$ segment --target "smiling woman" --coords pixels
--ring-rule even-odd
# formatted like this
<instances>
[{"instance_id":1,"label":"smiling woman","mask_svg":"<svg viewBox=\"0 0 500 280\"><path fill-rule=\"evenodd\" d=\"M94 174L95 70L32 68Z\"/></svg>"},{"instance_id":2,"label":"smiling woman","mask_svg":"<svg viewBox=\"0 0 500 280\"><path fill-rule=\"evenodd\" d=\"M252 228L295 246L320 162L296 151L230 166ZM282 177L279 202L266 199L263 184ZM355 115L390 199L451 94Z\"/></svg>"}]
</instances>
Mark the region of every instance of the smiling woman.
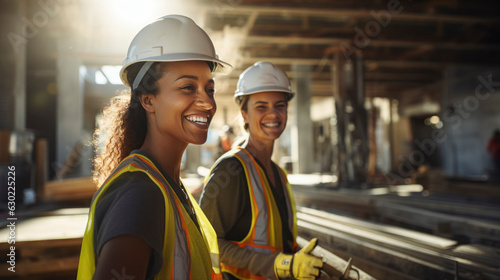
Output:
<instances>
[{"instance_id":1,"label":"smiling woman","mask_svg":"<svg viewBox=\"0 0 500 280\"><path fill-rule=\"evenodd\" d=\"M271 161L274 143L280 136L286 127L288 102L294 95L291 89L290 82L285 72L268 62L257 62L243 72L240 76L234 98L240 109L248 136L244 143L223 155L214 165L209 175L200 200L200 205L213 226L219 238L219 245L221 253L221 266L225 279L274 279L278 278L315 279L319 274L323 264L321 260L309 254L316 244L315 239L305 248L297 252L297 226L293 195L284 170Z\"/></svg>"},{"instance_id":2,"label":"smiling woman","mask_svg":"<svg viewBox=\"0 0 500 280\"><path fill-rule=\"evenodd\" d=\"M209 124L216 110L216 106L214 98L214 83L210 69L205 61L184 61L182 62L169 62L164 64L164 75L158 80L159 90L156 95L141 95L141 102L147 113L153 114L148 123L148 133L141 149L152 154L165 148L157 145L174 144L183 151L189 143L202 144L206 141ZM170 174L175 178L179 174ZM154 141L155 137L162 141Z\"/></svg>"},{"instance_id":3,"label":"smiling woman","mask_svg":"<svg viewBox=\"0 0 500 280\"><path fill-rule=\"evenodd\" d=\"M135 37L131 44L120 75L122 81L132 89L112 99L110 104L103 112L103 124L95 133L95 146L104 134L105 144L103 152L94 158L94 179L100 187L93 198L83 242L78 272L78 279L185 279L221 279L218 255L218 247L215 232L189 192L185 188L179 178L181 157L188 144L202 144L206 141L208 128L216 110L214 98L215 88L213 72L227 73L232 69L230 65L218 59L211 41L207 34L189 18L177 15L169 15L161 18L142 29Z\"/></svg>"}]
</instances>

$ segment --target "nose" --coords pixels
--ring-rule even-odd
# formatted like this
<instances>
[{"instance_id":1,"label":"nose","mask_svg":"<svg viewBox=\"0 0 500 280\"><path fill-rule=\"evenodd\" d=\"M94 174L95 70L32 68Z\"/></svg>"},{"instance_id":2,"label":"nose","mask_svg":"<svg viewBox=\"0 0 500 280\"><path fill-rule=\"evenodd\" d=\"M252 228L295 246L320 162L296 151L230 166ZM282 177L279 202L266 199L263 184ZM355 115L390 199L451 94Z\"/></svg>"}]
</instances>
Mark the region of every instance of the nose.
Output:
<instances>
[{"instance_id":1,"label":"nose","mask_svg":"<svg viewBox=\"0 0 500 280\"><path fill-rule=\"evenodd\" d=\"M274 107L269 111L269 115L271 115L273 117L279 116L278 110L279 110L278 108Z\"/></svg>"},{"instance_id":2,"label":"nose","mask_svg":"<svg viewBox=\"0 0 500 280\"><path fill-rule=\"evenodd\" d=\"M215 100L213 98L203 91L199 91L197 95L198 95L196 102L197 105L203 108L203 110L209 111L215 108L216 108Z\"/></svg>"}]
</instances>

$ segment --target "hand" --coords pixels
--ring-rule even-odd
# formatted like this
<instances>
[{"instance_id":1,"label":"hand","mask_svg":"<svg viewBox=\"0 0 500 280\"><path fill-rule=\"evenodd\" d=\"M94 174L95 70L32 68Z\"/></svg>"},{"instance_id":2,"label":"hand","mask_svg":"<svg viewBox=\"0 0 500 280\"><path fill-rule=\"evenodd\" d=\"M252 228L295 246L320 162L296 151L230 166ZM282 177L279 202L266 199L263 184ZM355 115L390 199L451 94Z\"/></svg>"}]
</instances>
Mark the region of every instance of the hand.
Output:
<instances>
[{"instance_id":1,"label":"hand","mask_svg":"<svg viewBox=\"0 0 500 280\"><path fill-rule=\"evenodd\" d=\"M288 278L292 277L301 280L313 280L319 277L323 264L321 259L310 254L310 253L314 248L317 244L317 238L313 238L307 246L303 248L298 252L292 255L281 253L276 257L274 265L275 269L275 273L278 278Z\"/></svg>"}]
</instances>

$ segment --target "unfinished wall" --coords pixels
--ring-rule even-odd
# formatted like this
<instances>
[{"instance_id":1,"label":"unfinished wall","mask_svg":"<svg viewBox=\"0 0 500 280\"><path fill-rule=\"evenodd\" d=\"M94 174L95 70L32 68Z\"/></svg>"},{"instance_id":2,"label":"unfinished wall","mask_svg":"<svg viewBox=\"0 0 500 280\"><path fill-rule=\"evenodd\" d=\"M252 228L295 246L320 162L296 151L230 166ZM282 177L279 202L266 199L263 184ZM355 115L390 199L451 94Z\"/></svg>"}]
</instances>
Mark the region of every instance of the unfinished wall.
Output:
<instances>
[{"instance_id":1,"label":"unfinished wall","mask_svg":"<svg viewBox=\"0 0 500 280\"><path fill-rule=\"evenodd\" d=\"M0 130L24 129L25 123L25 106L26 57L26 45L22 36L22 22L21 20L24 8L23 2L11 0L2 2L2 8L0 11L0 73L3 73L0 77Z\"/></svg>"},{"instance_id":2,"label":"unfinished wall","mask_svg":"<svg viewBox=\"0 0 500 280\"><path fill-rule=\"evenodd\" d=\"M443 134L440 138L441 144L441 157L444 170L448 175L462 177L485 175L491 167L491 159L487 151L487 143L492 134L494 129L500 129L500 68L473 67L455 66L447 69L445 76L445 84L440 117L443 123Z\"/></svg>"}]
</instances>

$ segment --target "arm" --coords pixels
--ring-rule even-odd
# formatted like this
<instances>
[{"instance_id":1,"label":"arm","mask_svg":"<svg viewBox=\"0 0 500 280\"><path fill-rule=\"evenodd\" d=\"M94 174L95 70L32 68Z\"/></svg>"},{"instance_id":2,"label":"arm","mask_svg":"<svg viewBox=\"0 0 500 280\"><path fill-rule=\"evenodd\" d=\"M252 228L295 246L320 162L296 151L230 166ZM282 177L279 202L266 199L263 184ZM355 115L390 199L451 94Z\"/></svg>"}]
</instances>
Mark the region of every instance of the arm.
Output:
<instances>
[{"instance_id":1,"label":"arm","mask_svg":"<svg viewBox=\"0 0 500 280\"><path fill-rule=\"evenodd\" d=\"M137 279L135 280L145 279L151 253L151 247L140 237L128 234L118 236L106 242L101 251L93 280L108 279Z\"/></svg>"},{"instance_id":2,"label":"arm","mask_svg":"<svg viewBox=\"0 0 500 280\"><path fill-rule=\"evenodd\" d=\"M245 237L249 230L251 222L251 212L250 197L248 193L248 188L241 164L236 158L230 158L222 161L213 169L207 181L200 199L200 206L216 231L218 238L219 247L221 262L234 267L245 268L249 269L253 274L275 279L274 268L274 261L277 254L268 255L263 253L258 253L245 248L240 248L230 240L241 240Z\"/></svg>"},{"instance_id":3,"label":"arm","mask_svg":"<svg viewBox=\"0 0 500 280\"><path fill-rule=\"evenodd\" d=\"M134 172L122 175L106 191L103 198L99 201L96 207L94 231L94 242L96 261L96 270L94 279L128 279L134 276L138 279L151 278L159 272L163 262L162 254L165 218L165 211L163 197L159 188L144 174Z\"/></svg>"},{"instance_id":4,"label":"arm","mask_svg":"<svg viewBox=\"0 0 500 280\"><path fill-rule=\"evenodd\" d=\"M242 268L246 268L255 275L262 276L271 279L276 279L274 268L274 263L279 252L269 255L252 251L245 248L241 248L237 245L223 238L218 238L221 261L222 262L234 267Z\"/></svg>"}]
</instances>

